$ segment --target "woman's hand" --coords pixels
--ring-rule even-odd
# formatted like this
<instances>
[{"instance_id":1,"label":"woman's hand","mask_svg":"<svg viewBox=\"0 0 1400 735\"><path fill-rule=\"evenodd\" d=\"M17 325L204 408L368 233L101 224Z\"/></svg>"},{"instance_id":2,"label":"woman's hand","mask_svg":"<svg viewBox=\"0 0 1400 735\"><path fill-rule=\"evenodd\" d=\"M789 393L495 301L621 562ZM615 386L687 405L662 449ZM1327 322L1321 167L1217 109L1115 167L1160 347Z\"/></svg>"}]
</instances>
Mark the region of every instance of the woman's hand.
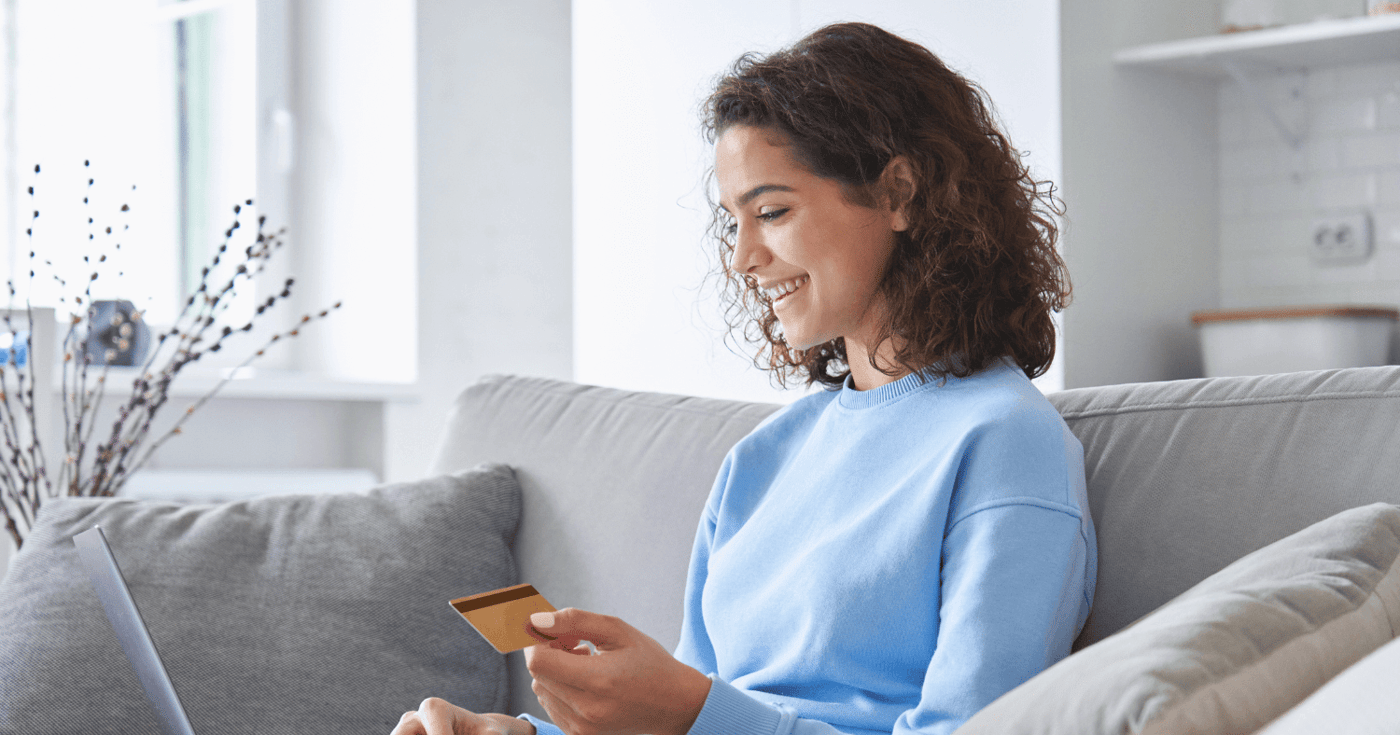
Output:
<instances>
[{"instance_id":1,"label":"woman's hand","mask_svg":"<svg viewBox=\"0 0 1400 735\"><path fill-rule=\"evenodd\" d=\"M535 727L527 721L500 714L476 714L451 704L439 698L430 698L423 701L417 710L406 712L390 735L536 735Z\"/></svg>"},{"instance_id":2,"label":"woman's hand","mask_svg":"<svg viewBox=\"0 0 1400 735\"><path fill-rule=\"evenodd\" d=\"M675 659L658 642L619 619L567 607L553 613L533 614L531 635L547 645L536 645L525 649L527 667L534 678L532 688L553 722L570 735L635 735L642 732L657 735L682 735L689 730L706 701L711 683L707 676ZM580 643L585 639L597 647L596 655Z\"/></svg>"}]
</instances>

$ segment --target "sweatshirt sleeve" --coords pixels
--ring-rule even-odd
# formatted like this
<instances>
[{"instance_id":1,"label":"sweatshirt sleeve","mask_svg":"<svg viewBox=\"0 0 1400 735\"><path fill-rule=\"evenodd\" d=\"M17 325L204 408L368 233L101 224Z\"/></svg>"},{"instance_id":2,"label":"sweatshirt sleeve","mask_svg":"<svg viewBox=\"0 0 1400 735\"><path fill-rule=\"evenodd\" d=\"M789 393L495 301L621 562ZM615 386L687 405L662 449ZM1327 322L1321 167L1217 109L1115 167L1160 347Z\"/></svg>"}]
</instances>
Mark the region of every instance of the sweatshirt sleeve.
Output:
<instances>
[{"instance_id":1,"label":"sweatshirt sleeve","mask_svg":"<svg viewBox=\"0 0 1400 735\"><path fill-rule=\"evenodd\" d=\"M1056 415L1043 411L1017 414L1014 421L989 422L965 455L940 554L940 593L937 637L921 690L919 705L898 717L893 732L948 733L985 706L1069 654L1073 642L1088 614L1096 573L1096 546L1088 511L1081 446Z\"/></svg>"},{"instance_id":2,"label":"sweatshirt sleeve","mask_svg":"<svg viewBox=\"0 0 1400 735\"><path fill-rule=\"evenodd\" d=\"M942 596L937 644L925 676L919 706L902 714L896 722L894 733L949 733L985 706L1067 655L1089 609L1085 577L1093 571L1092 556L1077 511L1040 504L1008 503L979 509L955 524L946 535L942 563Z\"/></svg>"},{"instance_id":3,"label":"sweatshirt sleeve","mask_svg":"<svg viewBox=\"0 0 1400 735\"><path fill-rule=\"evenodd\" d=\"M535 717L527 713L519 715L517 718L526 720L535 726L537 735L565 735L561 729L553 724Z\"/></svg>"}]
</instances>

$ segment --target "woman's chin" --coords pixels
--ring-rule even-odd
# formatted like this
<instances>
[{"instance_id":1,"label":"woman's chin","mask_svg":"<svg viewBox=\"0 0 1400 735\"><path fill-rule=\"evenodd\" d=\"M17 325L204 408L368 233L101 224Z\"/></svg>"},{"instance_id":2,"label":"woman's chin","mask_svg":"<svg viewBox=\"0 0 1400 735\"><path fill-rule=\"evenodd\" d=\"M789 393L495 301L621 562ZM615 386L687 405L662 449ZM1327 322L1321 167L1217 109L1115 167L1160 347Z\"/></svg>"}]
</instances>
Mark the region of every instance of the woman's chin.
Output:
<instances>
[{"instance_id":1,"label":"woman's chin","mask_svg":"<svg viewBox=\"0 0 1400 735\"><path fill-rule=\"evenodd\" d=\"M825 340L816 340L811 338L801 339L791 336L785 335L784 339L792 350L803 351L819 346Z\"/></svg>"},{"instance_id":2,"label":"woman's chin","mask_svg":"<svg viewBox=\"0 0 1400 735\"><path fill-rule=\"evenodd\" d=\"M809 332L804 329L800 319L796 319L790 316L789 321L794 323L785 323L780 315L779 322L783 327L784 332L782 339L788 346L790 350L803 351L811 349L831 340L835 337Z\"/></svg>"}]
</instances>

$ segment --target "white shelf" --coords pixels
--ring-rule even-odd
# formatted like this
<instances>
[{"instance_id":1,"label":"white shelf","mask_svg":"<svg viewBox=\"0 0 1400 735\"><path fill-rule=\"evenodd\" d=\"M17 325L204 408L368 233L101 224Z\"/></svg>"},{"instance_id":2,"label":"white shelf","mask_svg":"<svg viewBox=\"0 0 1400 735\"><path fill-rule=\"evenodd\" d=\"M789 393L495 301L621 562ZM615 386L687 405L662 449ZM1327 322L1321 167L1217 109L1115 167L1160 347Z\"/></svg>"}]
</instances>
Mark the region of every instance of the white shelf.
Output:
<instances>
[{"instance_id":1,"label":"white shelf","mask_svg":"<svg viewBox=\"0 0 1400 735\"><path fill-rule=\"evenodd\" d=\"M1128 68L1141 68L1217 77L1227 77L1227 66L1231 64L1251 70L1307 69L1400 59L1400 13L1317 22L1131 47L1116 52L1113 58L1116 65Z\"/></svg>"}]
</instances>

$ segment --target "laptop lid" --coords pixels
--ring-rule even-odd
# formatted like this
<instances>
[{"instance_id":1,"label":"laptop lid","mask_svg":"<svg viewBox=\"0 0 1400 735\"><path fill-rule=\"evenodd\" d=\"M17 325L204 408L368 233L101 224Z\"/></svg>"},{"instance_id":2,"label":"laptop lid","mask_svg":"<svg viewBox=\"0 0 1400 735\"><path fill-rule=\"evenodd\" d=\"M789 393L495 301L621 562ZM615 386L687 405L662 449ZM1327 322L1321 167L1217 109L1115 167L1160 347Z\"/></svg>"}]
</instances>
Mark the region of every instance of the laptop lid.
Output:
<instances>
[{"instance_id":1,"label":"laptop lid","mask_svg":"<svg viewBox=\"0 0 1400 735\"><path fill-rule=\"evenodd\" d=\"M85 568L125 654L135 671L148 699L152 704L163 735L195 735L178 696L138 610L100 526L96 526L72 537L82 564Z\"/></svg>"}]
</instances>

